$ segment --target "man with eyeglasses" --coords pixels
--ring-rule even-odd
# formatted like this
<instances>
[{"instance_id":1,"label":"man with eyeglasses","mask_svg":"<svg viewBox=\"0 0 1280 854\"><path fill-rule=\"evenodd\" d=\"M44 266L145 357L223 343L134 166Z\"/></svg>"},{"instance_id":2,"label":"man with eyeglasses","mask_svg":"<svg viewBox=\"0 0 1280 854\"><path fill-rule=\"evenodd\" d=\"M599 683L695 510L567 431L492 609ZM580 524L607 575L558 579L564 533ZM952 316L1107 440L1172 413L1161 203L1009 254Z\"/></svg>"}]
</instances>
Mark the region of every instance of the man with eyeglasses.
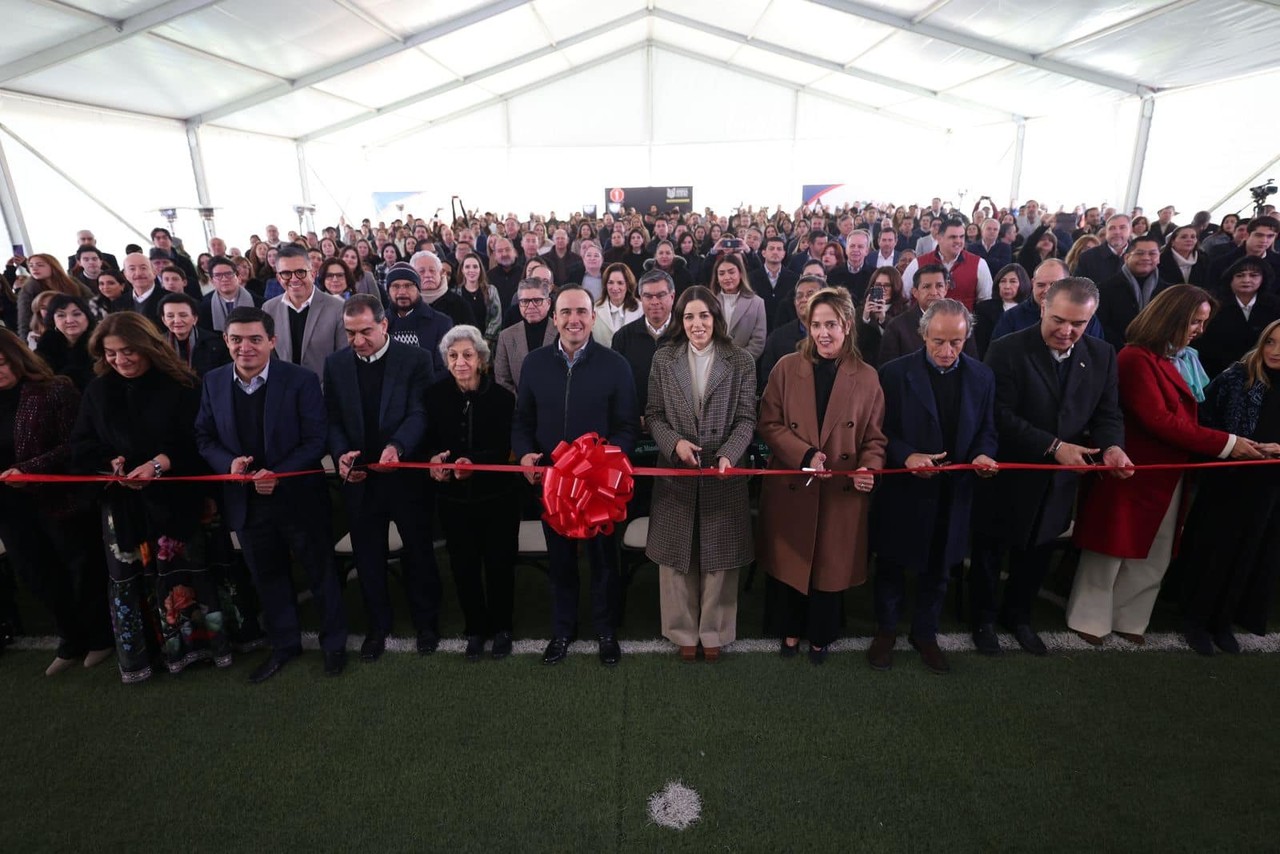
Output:
<instances>
[{"instance_id":1,"label":"man with eyeglasses","mask_svg":"<svg viewBox=\"0 0 1280 854\"><path fill-rule=\"evenodd\" d=\"M279 332L275 354L281 360L305 367L319 376L323 375L324 362L327 356L348 345L342 319L343 300L318 290L311 279L310 262L306 250L294 244L281 244L276 263L276 278L286 293L266 301L261 309L272 317Z\"/></svg>"},{"instance_id":2,"label":"man with eyeglasses","mask_svg":"<svg viewBox=\"0 0 1280 854\"><path fill-rule=\"evenodd\" d=\"M210 278L214 290L202 299L199 310L199 325L203 328L221 333L225 330L226 317L237 307L256 308L261 307L261 299L240 285L234 262L229 257L217 256L208 262Z\"/></svg>"},{"instance_id":3,"label":"man with eyeglasses","mask_svg":"<svg viewBox=\"0 0 1280 854\"><path fill-rule=\"evenodd\" d=\"M521 280L517 290L517 305L522 321L503 330L497 339L494 366L494 377L496 382L514 394L518 388L522 366L526 356L532 351L556 341L556 328L549 318L549 312L552 301L550 295L550 283L544 279L531 277Z\"/></svg>"},{"instance_id":4,"label":"man with eyeglasses","mask_svg":"<svg viewBox=\"0 0 1280 854\"><path fill-rule=\"evenodd\" d=\"M1118 273L1098 284L1099 302L1097 313L1106 339L1118 350L1125 345L1125 331L1129 324L1159 291L1170 285L1160 280L1158 269L1161 243L1147 234L1135 239L1123 256L1123 265Z\"/></svg>"}]
</instances>

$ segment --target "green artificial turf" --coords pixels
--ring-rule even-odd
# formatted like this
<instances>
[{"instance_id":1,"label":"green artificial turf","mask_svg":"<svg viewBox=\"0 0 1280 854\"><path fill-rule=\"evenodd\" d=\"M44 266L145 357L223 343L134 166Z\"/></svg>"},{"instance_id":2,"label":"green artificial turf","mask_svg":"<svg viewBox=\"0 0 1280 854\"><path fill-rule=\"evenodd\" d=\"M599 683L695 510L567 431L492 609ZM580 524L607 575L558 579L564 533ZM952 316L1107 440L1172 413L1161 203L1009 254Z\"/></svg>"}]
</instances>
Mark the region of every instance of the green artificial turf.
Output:
<instances>
[{"instance_id":1,"label":"green artificial turf","mask_svg":"<svg viewBox=\"0 0 1280 854\"><path fill-rule=\"evenodd\" d=\"M1277 834L1277 659L1266 654L1204 660L1187 653L1055 655L1042 660L1012 653L995 660L956 654L951 677L929 676L911 654L900 654L894 672L871 673L858 653L836 654L822 668L768 654L729 655L717 665L684 664L667 655L633 655L611 672L584 654L547 669L532 654L469 665L458 655L389 654L372 666L354 661L344 677L326 680L313 652L261 687L246 684L255 657L243 657L229 672L202 668L124 688L109 665L45 678L46 651L0 654L0 684L4 685L2 851L88 850L293 851L1274 851ZM646 799L676 778L702 794L703 819L682 833L649 823Z\"/></svg>"}]
</instances>

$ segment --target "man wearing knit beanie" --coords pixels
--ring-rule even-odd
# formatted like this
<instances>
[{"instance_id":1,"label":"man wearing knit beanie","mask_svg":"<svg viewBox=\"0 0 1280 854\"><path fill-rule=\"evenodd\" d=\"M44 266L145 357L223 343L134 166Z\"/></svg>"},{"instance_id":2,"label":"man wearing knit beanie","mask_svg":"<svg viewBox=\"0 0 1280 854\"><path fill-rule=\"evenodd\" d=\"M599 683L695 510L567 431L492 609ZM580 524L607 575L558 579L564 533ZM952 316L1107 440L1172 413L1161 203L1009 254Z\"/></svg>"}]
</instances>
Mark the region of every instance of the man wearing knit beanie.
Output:
<instances>
[{"instance_id":1,"label":"man wearing knit beanie","mask_svg":"<svg viewBox=\"0 0 1280 854\"><path fill-rule=\"evenodd\" d=\"M397 262L387 270L385 286L392 307L388 314L390 338L399 342L423 348L431 354L434 368L433 380L443 376L445 371L438 345L442 337L453 325L452 320L446 315L433 309L421 299L421 281L419 275L409 263Z\"/></svg>"}]
</instances>

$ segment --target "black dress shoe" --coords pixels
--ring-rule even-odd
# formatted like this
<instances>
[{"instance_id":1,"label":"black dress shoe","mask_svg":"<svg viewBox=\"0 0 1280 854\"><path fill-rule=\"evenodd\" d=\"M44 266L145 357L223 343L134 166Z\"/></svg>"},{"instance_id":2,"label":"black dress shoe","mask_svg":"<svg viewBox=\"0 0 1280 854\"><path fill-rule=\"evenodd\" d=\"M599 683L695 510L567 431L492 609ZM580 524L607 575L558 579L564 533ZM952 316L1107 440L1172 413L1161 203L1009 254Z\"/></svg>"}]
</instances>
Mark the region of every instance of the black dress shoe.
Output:
<instances>
[{"instance_id":1,"label":"black dress shoe","mask_svg":"<svg viewBox=\"0 0 1280 854\"><path fill-rule=\"evenodd\" d=\"M479 635L467 636L467 643L465 651L466 660L470 662L478 662L483 655L485 640L483 636Z\"/></svg>"},{"instance_id":2,"label":"black dress shoe","mask_svg":"<svg viewBox=\"0 0 1280 854\"><path fill-rule=\"evenodd\" d=\"M1001 654L1001 649L995 625L991 623L981 623L974 629L971 636L977 652L984 655L993 656Z\"/></svg>"},{"instance_id":3,"label":"black dress shoe","mask_svg":"<svg viewBox=\"0 0 1280 854\"><path fill-rule=\"evenodd\" d=\"M817 646L810 643L808 654L808 658L811 664L820 665L825 662L829 654L830 645Z\"/></svg>"},{"instance_id":4,"label":"black dress shoe","mask_svg":"<svg viewBox=\"0 0 1280 854\"><path fill-rule=\"evenodd\" d=\"M878 631L874 637L867 654L869 664L874 671L889 671L893 665L893 653L896 642L896 632Z\"/></svg>"},{"instance_id":5,"label":"black dress shoe","mask_svg":"<svg viewBox=\"0 0 1280 854\"><path fill-rule=\"evenodd\" d=\"M559 637L551 639L544 653L542 660L544 665L554 665L560 663L567 658L570 641L568 638Z\"/></svg>"},{"instance_id":6,"label":"black dress shoe","mask_svg":"<svg viewBox=\"0 0 1280 854\"><path fill-rule=\"evenodd\" d=\"M512 635L510 631L502 631L495 634L491 650L492 659L499 660L511 655L513 644Z\"/></svg>"},{"instance_id":7,"label":"black dress shoe","mask_svg":"<svg viewBox=\"0 0 1280 854\"><path fill-rule=\"evenodd\" d=\"M324 652L324 672L326 676L337 676L342 674L346 666L348 658L345 650L330 651Z\"/></svg>"},{"instance_id":8,"label":"black dress shoe","mask_svg":"<svg viewBox=\"0 0 1280 854\"><path fill-rule=\"evenodd\" d=\"M361 644L360 655L361 660L367 663L376 662L384 653L386 639L384 635L378 634L369 634Z\"/></svg>"},{"instance_id":9,"label":"black dress shoe","mask_svg":"<svg viewBox=\"0 0 1280 854\"><path fill-rule=\"evenodd\" d=\"M1023 650L1035 656L1044 656L1048 655L1048 650L1039 635L1026 623L1013 626L1011 630L1016 640Z\"/></svg>"},{"instance_id":10,"label":"black dress shoe","mask_svg":"<svg viewBox=\"0 0 1280 854\"><path fill-rule=\"evenodd\" d=\"M793 658L797 656L799 651L799 643L792 645L787 643L785 638L783 638L780 643L780 655L784 658Z\"/></svg>"},{"instance_id":11,"label":"black dress shoe","mask_svg":"<svg viewBox=\"0 0 1280 854\"><path fill-rule=\"evenodd\" d=\"M1241 650L1237 639L1230 629L1223 629L1213 633L1213 643L1221 650L1225 653L1232 654L1239 654Z\"/></svg>"},{"instance_id":12,"label":"black dress shoe","mask_svg":"<svg viewBox=\"0 0 1280 854\"><path fill-rule=\"evenodd\" d=\"M1215 654L1213 642L1213 637L1206 629L1198 627L1189 627L1183 631L1184 640L1191 649L1202 656L1211 656Z\"/></svg>"},{"instance_id":13,"label":"black dress shoe","mask_svg":"<svg viewBox=\"0 0 1280 854\"><path fill-rule=\"evenodd\" d=\"M436 652L439 646L440 638L436 633L428 631L424 631L417 634L416 643L416 648L419 655L430 655Z\"/></svg>"},{"instance_id":14,"label":"black dress shoe","mask_svg":"<svg viewBox=\"0 0 1280 854\"><path fill-rule=\"evenodd\" d=\"M940 675L947 674L952 670L944 654L937 643L936 638L920 639L908 636L909 644L920 653L923 664L933 673Z\"/></svg>"},{"instance_id":15,"label":"black dress shoe","mask_svg":"<svg viewBox=\"0 0 1280 854\"><path fill-rule=\"evenodd\" d=\"M253 684L258 684L264 682L279 673L288 663L301 654L299 649L274 652L250 674L249 681Z\"/></svg>"},{"instance_id":16,"label":"black dress shoe","mask_svg":"<svg viewBox=\"0 0 1280 854\"><path fill-rule=\"evenodd\" d=\"M599 637L599 658L602 664L606 666L615 666L620 662L621 654L620 646L615 637L611 635L608 635Z\"/></svg>"}]
</instances>

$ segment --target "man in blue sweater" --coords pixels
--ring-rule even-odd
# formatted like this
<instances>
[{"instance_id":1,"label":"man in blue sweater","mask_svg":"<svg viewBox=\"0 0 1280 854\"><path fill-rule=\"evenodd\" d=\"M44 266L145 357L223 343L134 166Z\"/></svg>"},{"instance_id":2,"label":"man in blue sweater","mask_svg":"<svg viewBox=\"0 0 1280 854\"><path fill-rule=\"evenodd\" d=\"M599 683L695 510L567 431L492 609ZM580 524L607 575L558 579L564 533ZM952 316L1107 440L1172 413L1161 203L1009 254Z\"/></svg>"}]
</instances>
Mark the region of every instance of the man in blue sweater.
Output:
<instances>
[{"instance_id":1,"label":"man in blue sweater","mask_svg":"<svg viewBox=\"0 0 1280 854\"><path fill-rule=\"evenodd\" d=\"M593 431L630 455L639 431L639 414L634 380L627 359L591 339L596 310L590 294L579 285L568 285L558 290L554 314L558 342L530 351L522 366L512 431L512 447L523 466L550 465L550 454L560 441L572 441ZM561 536L544 522L552 587L553 636L542 658L546 665L563 661L576 634L579 594L578 541ZM619 575L614 535L599 535L583 541L591 569L592 618L599 641L599 657L604 665L613 666L621 659L616 634ZM532 484L541 481L541 471L526 474Z\"/></svg>"}]
</instances>

